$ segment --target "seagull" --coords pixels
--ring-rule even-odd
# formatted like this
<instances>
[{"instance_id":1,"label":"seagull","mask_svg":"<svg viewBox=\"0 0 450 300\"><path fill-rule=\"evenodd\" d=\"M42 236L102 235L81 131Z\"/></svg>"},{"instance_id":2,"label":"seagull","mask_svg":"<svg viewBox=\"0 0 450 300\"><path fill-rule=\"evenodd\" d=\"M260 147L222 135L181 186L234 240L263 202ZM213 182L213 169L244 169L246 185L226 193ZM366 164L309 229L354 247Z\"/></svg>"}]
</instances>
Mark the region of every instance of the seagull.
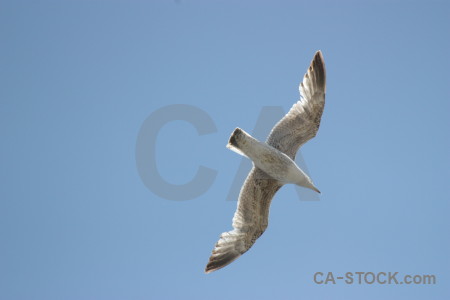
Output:
<instances>
[{"instance_id":1,"label":"seagull","mask_svg":"<svg viewBox=\"0 0 450 300\"><path fill-rule=\"evenodd\" d=\"M232 222L233 230L222 233L213 250L204 273L210 273L226 266L248 251L267 228L270 204L276 192L285 184L291 183L320 192L309 177L294 161L298 149L309 140L316 136L324 109L326 86L326 73L323 55L319 49L315 55L299 87L301 99L294 104L290 110L272 129L266 141L262 142L257 140L240 128L236 128L231 135L227 147L231 150L252 160L253 166L241 189L236 211Z\"/></svg>"}]
</instances>

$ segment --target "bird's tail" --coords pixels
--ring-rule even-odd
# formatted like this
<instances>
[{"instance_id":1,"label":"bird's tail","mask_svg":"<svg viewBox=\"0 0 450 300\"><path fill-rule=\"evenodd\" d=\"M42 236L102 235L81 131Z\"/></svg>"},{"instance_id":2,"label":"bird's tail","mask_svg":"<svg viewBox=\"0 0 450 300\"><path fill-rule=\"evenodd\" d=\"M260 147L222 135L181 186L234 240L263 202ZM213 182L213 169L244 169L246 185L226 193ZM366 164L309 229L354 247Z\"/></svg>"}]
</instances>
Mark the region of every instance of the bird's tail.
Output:
<instances>
[{"instance_id":1,"label":"bird's tail","mask_svg":"<svg viewBox=\"0 0 450 300\"><path fill-rule=\"evenodd\" d=\"M245 153L245 145L248 144L248 140L253 138L250 135L241 129L240 128L236 128L231 135L229 139L229 141L226 147L231 150L237 153L246 157L248 157Z\"/></svg>"}]
</instances>

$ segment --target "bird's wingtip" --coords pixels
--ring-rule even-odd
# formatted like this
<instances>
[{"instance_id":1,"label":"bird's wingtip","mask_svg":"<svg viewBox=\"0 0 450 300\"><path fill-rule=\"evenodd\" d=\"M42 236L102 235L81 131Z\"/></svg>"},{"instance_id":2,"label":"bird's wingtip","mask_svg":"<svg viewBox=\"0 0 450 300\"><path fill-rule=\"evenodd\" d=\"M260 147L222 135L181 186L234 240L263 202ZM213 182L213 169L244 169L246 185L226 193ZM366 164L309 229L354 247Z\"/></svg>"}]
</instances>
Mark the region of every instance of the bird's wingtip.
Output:
<instances>
[{"instance_id":1,"label":"bird's wingtip","mask_svg":"<svg viewBox=\"0 0 450 300\"><path fill-rule=\"evenodd\" d=\"M321 50L317 50L314 56L314 59L318 58L323 61L324 61L323 55Z\"/></svg>"},{"instance_id":2,"label":"bird's wingtip","mask_svg":"<svg viewBox=\"0 0 450 300\"><path fill-rule=\"evenodd\" d=\"M211 267L211 265L210 261L209 261L204 270L204 273L207 274L208 274L214 271L214 268Z\"/></svg>"},{"instance_id":3,"label":"bird's wingtip","mask_svg":"<svg viewBox=\"0 0 450 300\"><path fill-rule=\"evenodd\" d=\"M214 263L210 260L205 268L204 273L207 274L211 273L228 265L228 263L227 263L223 265L218 265Z\"/></svg>"}]
</instances>

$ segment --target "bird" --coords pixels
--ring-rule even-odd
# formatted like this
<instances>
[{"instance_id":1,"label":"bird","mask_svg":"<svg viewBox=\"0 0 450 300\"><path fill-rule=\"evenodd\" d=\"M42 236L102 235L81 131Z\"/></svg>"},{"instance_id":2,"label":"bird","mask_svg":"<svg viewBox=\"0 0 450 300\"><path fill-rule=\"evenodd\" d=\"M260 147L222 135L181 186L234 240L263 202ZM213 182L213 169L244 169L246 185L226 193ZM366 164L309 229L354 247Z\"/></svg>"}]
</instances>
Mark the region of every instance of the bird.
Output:
<instances>
[{"instance_id":1,"label":"bird","mask_svg":"<svg viewBox=\"0 0 450 300\"><path fill-rule=\"evenodd\" d=\"M205 269L205 273L210 273L228 265L250 249L258 238L263 234L268 225L269 211L271 202L276 192L285 184L294 184L320 192L309 177L294 161L297 152L300 147L315 136L319 128L325 104L326 84L326 70L322 53L319 49L315 54L299 86L300 100L295 103L289 111L272 129L265 142L259 141L240 128L236 128L232 133L226 147L235 152L252 160L253 166L242 186L238 199L237 208L232 221L233 230L222 233L213 250Z\"/></svg>"}]
</instances>

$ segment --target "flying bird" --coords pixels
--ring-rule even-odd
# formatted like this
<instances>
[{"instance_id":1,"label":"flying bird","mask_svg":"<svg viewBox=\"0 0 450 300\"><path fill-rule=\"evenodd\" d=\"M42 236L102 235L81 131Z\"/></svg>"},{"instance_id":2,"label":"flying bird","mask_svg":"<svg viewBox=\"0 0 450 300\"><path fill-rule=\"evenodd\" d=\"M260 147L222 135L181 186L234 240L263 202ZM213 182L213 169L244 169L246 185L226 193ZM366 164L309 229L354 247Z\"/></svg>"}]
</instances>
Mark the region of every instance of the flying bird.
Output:
<instances>
[{"instance_id":1,"label":"flying bird","mask_svg":"<svg viewBox=\"0 0 450 300\"><path fill-rule=\"evenodd\" d=\"M253 167L246 179L241 189L236 211L232 222L233 230L222 233L213 250L205 271L209 273L225 267L251 248L257 239L261 236L268 226L269 208L274 195L284 184L291 183L308 188L320 193L309 177L294 161L298 149L309 140L316 136L324 109L326 86L326 73L324 61L321 51L317 51L299 87L301 99L294 104L288 113L274 126L265 142L259 141L240 128L236 128L231 135L228 143L227 148L247 157L253 161Z\"/></svg>"}]
</instances>

